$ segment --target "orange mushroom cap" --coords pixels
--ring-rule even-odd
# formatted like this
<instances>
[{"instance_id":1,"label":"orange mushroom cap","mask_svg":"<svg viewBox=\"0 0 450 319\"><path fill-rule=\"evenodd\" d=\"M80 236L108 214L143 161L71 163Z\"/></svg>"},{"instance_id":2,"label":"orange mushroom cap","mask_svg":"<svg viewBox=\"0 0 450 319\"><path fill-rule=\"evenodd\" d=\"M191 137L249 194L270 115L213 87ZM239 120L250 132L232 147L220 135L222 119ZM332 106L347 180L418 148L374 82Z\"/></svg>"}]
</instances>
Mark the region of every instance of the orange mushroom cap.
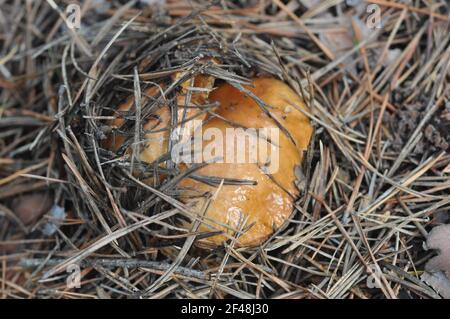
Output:
<instances>
[{"instance_id":1,"label":"orange mushroom cap","mask_svg":"<svg viewBox=\"0 0 450 319\"><path fill-rule=\"evenodd\" d=\"M146 133L144 134L145 142L141 148L139 158L142 162L152 163L163 155L168 152L169 138L169 126L171 122L171 112L169 106L165 104L156 109L152 114L152 118L144 124L143 128ZM182 89L180 94L177 99L178 108L177 113L178 125L185 122L194 123L188 120L194 118L201 121L206 117L206 113L195 107L206 103L208 92L192 92L189 105L186 105L186 96L190 85L190 81L186 81L181 84ZM193 86L207 90L212 89L215 80L212 76L200 74L194 77ZM122 146L126 139L126 137L118 135L119 136L110 136L103 145L107 148L116 151ZM159 90L161 90L165 87L152 86L143 91L141 105L144 105L147 99L156 96ZM133 109L135 102L135 98L131 95L126 101L118 107L118 111L124 112ZM110 122L111 127L119 128L125 123L125 119L121 118L116 118ZM179 72L174 75L175 79L180 78L183 74Z\"/></svg>"},{"instance_id":2,"label":"orange mushroom cap","mask_svg":"<svg viewBox=\"0 0 450 319\"><path fill-rule=\"evenodd\" d=\"M186 177L178 184L182 190L180 200L193 203L195 211L205 219L198 230L207 232L218 230L223 231L223 235L216 235L199 241L199 245L216 246L238 233L237 245L242 246L254 246L260 244L284 224L293 212L294 202L299 193L295 185L295 166L301 164L304 152L308 147L313 130L308 119L300 110L307 110L301 98L287 84L273 78L257 78L252 81L253 86L244 87L267 105L261 107L252 97L225 83L210 93L200 92L192 93L191 102L195 104L204 104L208 99L220 105L201 127L193 128L203 130L214 129L225 137L228 129L236 128L269 129L278 129L279 133L276 141L265 139L261 142L261 135L245 136L249 139L240 150L237 143L232 148L235 153L244 154L246 159L250 159L252 150L250 140L255 139L258 146L266 144L269 156L263 159L258 152L256 162L239 162L211 163L195 172L196 178ZM146 140L140 154L140 159L150 164L168 151L168 130L162 130L170 124L170 108L165 104L154 113L155 117L146 122L143 128L151 131L145 134ZM214 80L211 76L199 75L194 78L194 86L210 89L214 86ZM215 177L225 180L243 180L249 183L213 185L200 181L201 178ZM185 112L185 118L191 118L199 110L194 108L179 108L178 113L179 122ZM116 150L123 144L125 138L108 139L108 148ZM128 101L120 106L118 110L125 111L131 109L135 100L131 97ZM205 193L215 194L205 213L202 210L207 199ZM158 89L153 87L145 91L147 96L154 96ZM116 119L110 124L119 127L124 123L124 119ZM275 165L279 169L268 173L267 165ZM179 106L185 104L185 95L181 95L178 101ZM222 145L222 155L227 152L227 140ZM189 82L182 83L183 93L187 92ZM207 148L209 141L199 140L203 147ZM191 164L187 163L179 166L185 170ZM198 119L204 120L206 115L202 114Z\"/></svg>"},{"instance_id":3,"label":"orange mushroom cap","mask_svg":"<svg viewBox=\"0 0 450 319\"><path fill-rule=\"evenodd\" d=\"M203 125L203 132L209 128L217 128L226 136L226 129L237 125L247 128L278 128L277 121L289 134L280 131L278 144L275 149L279 156L272 153L270 159L279 161L278 170L269 175L265 170L263 160L259 157L257 163L212 163L198 170L195 174L202 176L253 181L257 185L223 185L219 188L188 177L179 184L186 189L197 190L195 192L216 194L205 214L205 223L200 226L200 231L220 230L232 236L235 231L243 228L242 221L247 218L246 226L252 226L239 236L237 243L241 246L254 246L259 244L270 236L274 231L282 226L292 213L295 199L300 193L295 185L294 168L302 162L303 153L308 147L313 130L308 119L299 109L306 108L300 97L287 85L280 81L272 78L260 78L253 81L254 87L245 87L251 92L268 105L270 116L259 107L254 99L228 84L222 84L209 95L210 100L220 102L220 107L216 112L219 117L212 118ZM219 245L228 238L224 235L217 235L200 241L207 245ZM235 150L245 153L247 160L250 149L250 142L244 145L245 149ZM200 213L206 199L200 199L195 206Z\"/></svg>"}]
</instances>

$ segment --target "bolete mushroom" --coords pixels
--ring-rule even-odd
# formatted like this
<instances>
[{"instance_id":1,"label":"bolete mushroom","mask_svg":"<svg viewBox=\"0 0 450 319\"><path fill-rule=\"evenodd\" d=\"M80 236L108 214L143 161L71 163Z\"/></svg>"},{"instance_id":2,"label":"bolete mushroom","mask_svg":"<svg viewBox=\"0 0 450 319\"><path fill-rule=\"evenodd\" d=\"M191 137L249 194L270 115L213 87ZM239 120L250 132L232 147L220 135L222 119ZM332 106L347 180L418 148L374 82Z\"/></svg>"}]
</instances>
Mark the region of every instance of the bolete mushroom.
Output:
<instances>
[{"instance_id":1,"label":"bolete mushroom","mask_svg":"<svg viewBox=\"0 0 450 319\"><path fill-rule=\"evenodd\" d=\"M139 158L142 162L152 163L168 152L170 134L169 127L171 123L171 111L169 107L165 102L161 105L157 106L156 110L152 113L151 117L143 126L145 142L140 149ZM205 104L209 93L208 90L213 88L214 80L213 76L200 74L194 77L193 83L193 87L202 89L206 91L193 92L188 100L186 99L190 85L190 81L186 81L181 84L182 91L177 100L178 109L177 114L178 125L190 125L197 122L189 121L194 118L200 121L206 117L206 113L195 107L196 106ZM116 151L122 146L126 139L122 134L115 136L110 136L103 145L107 148ZM146 101L158 95L158 91L163 90L164 86L152 86L143 91L141 105L145 105ZM118 107L118 112L126 112L131 110L135 104L135 100L134 96L130 96L126 101ZM110 126L116 129L120 129L125 123L125 118L117 118L109 122ZM177 72L173 78L176 80L183 76L184 72ZM191 130L195 130L194 126Z\"/></svg>"},{"instance_id":2,"label":"bolete mushroom","mask_svg":"<svg viewBox=\"0 0 450 319\"><path fill-rule=\"evenodd\" d=\"M276 79L264 77L254 79L251 86L243 86L250 94L244 93L227 83L221 84L209 94L195 93L191 98L200 104L206 101L217 102L221 105L196 130L206 131L211 128L217 135L221 132L223 144L210 154L216 161L208 161L208 164L182 180L179 184L181 190L180 200L192 204L193 208L204 220L198 230L206 232L219 230L223 233L199 240L198 244L205 246L218 246L231 237L238 234L237 245L242 246L255 246L260 244L284 224L292 214L295 200L300 195L295 183L296 178L294 172L296 166L301 164L304 152L308 147L313 130L308 119L301 111L307 109L302 100L288 85ZM155 112L157 119L151 119L145 124L144 129L159 130L159 133L146 133L147 140L140 156L141 161L150 163L168 151L168 133L160 131L171 123L169 107L163 106ZM256 161L239 162L222 159L217 162L217 158L231 150L249 160L256 145L265 145L267 151L263 157L258 151ZM228 129L262 129L254 135L246 131L234 137L248 139L248 141L240 144L234 140L231 148L226 137ZM209 88L213 86L215 80L210 77L203 76L195 78L195 86ZM206 211L202 211L208 198L204 194L215 194ZM118 109L129 110L134 102L131 97L128 102ZM109 145L113 149L119 148L124 140L117 140ZM268 130L279 130L275 140L267 134ZM178 166L183 170L189 167L191 163L183 163ZM153 88L146 92L150 97L157 92ZM208 149L208 143L203 137L200 143ZM116 120L113 124L117 126L123 125L123 120ZM183 83L183 91L188 88ZM271 171L268 166L276 167ZM189 109L189 114L195 111Z\"/></svg>"},{"instance_id":3,"label":"bolete mushroom","mask_svg":"<svg viewBox=\"0 0 450 319\"><path fill-rule=\"evenodd\" d=\"M267 105L266 111L251 97L229 84L222 84L210 94L209 99L220 103L220 107L215 111L218 116L208 119L202 128L204 132L209 128L219 129L225 137L227 129L239 127L256 129L263 128L279 129L279 141L267 140L262 142L271 144L269 160L259 157L256 163L249 162L239 163L226 161L222 163L211 163L195 172L197 179L185 178L179 185L186 189L191 189L191 195L197 192L215 194L214 198L204 215L205 223L200 226L199 231L221 230L231 236L235 230L249 228L239 236L237 243L241 246L254 246L260 244L285 223L293 211L294 203L299 194L295 182L294 167L301 164L304 152L308 147L313 130L308 119L300 110L307 108L300 98L287 84L272 78L258 78L253 80L254 87L244 87ZM220 187L206 183L197 177L215 177L234 180L252 181L253 183L224 184ZM224 235L216 235L200 241L204 245L221 245L228 237ZM248 161L252 146L251 141L242 144L244 149L237 149L235 140L234 151L244 153ZM199 213L205 199L199 198L196 207ZM278 163L268 163L276 169L267 172L267 161L278 161ZM237 138L252 138L247 134L236 134ZM231 145L223 145L224 152ZM241 224L247 218L246 226ZM203 139L203 145L208 143ZM255 138L260 140L261 136Z\"/></svg>"}]
</instances>

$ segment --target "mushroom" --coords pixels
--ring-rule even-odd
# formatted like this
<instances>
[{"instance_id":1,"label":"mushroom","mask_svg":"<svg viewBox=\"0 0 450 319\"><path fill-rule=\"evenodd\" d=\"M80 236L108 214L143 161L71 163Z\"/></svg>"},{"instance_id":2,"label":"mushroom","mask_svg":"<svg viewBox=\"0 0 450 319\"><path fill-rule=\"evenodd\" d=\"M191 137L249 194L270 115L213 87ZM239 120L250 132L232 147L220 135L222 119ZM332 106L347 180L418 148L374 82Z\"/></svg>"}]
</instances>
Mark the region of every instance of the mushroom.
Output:
<instances>
[{"instance_id":1,"label":"mushroom","mask_svg":"<svg viewBox=\"0 0 450 319\"><path fill-rule=\"evenodd\" d=\"M209 128L219 129L225 137L226 130L238 126L246 128L280 128L278 146L268 139L262 141L271 145L270 161L279 161L270 165L279 168L268 173L265 166L267 160L259 156L256 163L247 162L241 163L225 161L225 163L211 163L195 172L197 179L187 177L179 184L184 190L184 200L189 201L195 193L207 193L214 194L212 201L204 214L205 222L201 224L199 231L222 230L224 234L200 240L200 244L207 246L216 246L221 244L238 230L249 228L238 237L237 244L241 246L255 246L260 244L284 224L293 211L294 203L299 194L294 173L295 166L301 164L304 152L308 147L313 130L308 119L299 109L307 109L300 97L286 84L273 78L258 78L253 80L254 87L244 87L267 105L267 113L262 109L254 99L229 84L222 84L210 94L209 100L221 103L216 116L209 119L201 128L204 132ZM223 179L250 181L254 183L213 185L203 182L200 177L217 177ZM244 143L244 149L233 149L244 154L249 161L252 142ZM194 206L200 214L204 205L205 197L200 197ZM223 153L227 147L224 142ZM208 143L203 139L203 146ZM246 218L246 225L242 224ZM261 140L260 135L256 139Z\"/></svg>"},{"instance_id":2,"label":"mushroom","mask_svg":"<svg viewBox=\"0 0 450 319\"><path fill-rule=\"evenodd\" d=\"M139 158L142 162L151 163L157 160L163 155L167 153L169 144L169 126L171 123L171 111L169 106L165 102L152 113L152 118L147 121L143 126L145 142L144 147L141 147ZM190 81L186 81L181 84L182 92L177 98L177 104L178 108L177 113L178 125L191 125L196 122L190 120L194 118L200 121L206 117L206 113L194 107L205 104L209 93L208 90L212 89L214 82L213 76L200 74L194 77L193 87L202 89L205 91L193 92L189 100L186 99L190 85ZM119 136L110 136L105 142L104 146L109 149L116 151L122 146L127 137L118 135ZM143 91L141 105L144 105L147 100L156 96L165 86L152 86ZM134 107L135 101L134 97L130 96L126 101L118 107L118 111L123 112L129 111ZM117 118L108 123L112 128L119 129L125 122L125 118ZM175 74L174 79L177 80L183 76L185 72L179 72ZM193 126L191 130L196 129ZM191 103L187 104L188 100Z\"/></svg>"},{"instance_id":3,"label":"mushroom","mask_svg":"<svg viewBox=\"0 0 450 319\"><path fill-rule=\"evenodd\" d=\"M207 117L203 114L198 118L205 119L202 126L193 129L204 132L213 131L225 137L228 129L239 128L262 129L254 135L244 131L242 136L234 137L248 139L248 143L239 144L236 140L231 148L227 140L212 152L207 165L197 170L180 181L180 200L190 204L192 208L204 221L198 229L202 232L221 231L223 233L196 241L201 246L218 246L233 236L237 237L238 246L256 246L263 242L286 222L292 214L295 200L300 194L295 184L296 178L294 172L296 166L301 164L304 152L308 147L313 130L308 119L302 112L306 107L302 100L288 85L276 79L264 77L254 79L251 86L243 86L250 94L244 93L227 83L221 84L209 94L201 92L192 93L193 104L204 104L208 99L212 102L218 102L219 107ZM151 163L168 151L168 131L160 131L171 123L169 107L165 105L155 112L157 119L150 119L143 127L158 132L145 134L147 140L140 154L140 160ZM231 150L249 160L256 144L270 151L263 154L257 152L256 160L240 162L225 160L224 155ZM196 76L194 82L197 87L212 88L215 80L208 76ZM113 149L117 149L122 145L124 138L117 139L108 146ZM119 110L129 110L134 103L131 97ZM204 149L208 149L208 142L203 138L198 142ZM188 169L192 163L181 163L178 167L182 170ZM157 89L153 87L145 92L150 96L155 95ZM123 125L124 119L117 119L111 124L118 126ZM279 133L274 141L268 130L274 130ZM195 109L188 109L185 118L191 118ZM188 84L183 82L182 89L186 93ZM204 205L209 200L207 194L213 195L208 206ZM181 107L178 112L179 120L184 111ZM182 105L185 101L183 96L178 103ZM276 167L271 171L268 167Z\"/></svg>"}]
</instances>

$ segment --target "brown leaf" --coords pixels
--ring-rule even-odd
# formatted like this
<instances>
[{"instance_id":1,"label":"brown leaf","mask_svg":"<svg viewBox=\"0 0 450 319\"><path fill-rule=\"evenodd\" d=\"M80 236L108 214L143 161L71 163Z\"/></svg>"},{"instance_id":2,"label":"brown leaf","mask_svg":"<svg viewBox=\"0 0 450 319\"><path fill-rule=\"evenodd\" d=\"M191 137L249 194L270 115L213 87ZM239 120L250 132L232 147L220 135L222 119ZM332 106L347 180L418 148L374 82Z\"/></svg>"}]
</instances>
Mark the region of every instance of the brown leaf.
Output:
<instances>
[{"instance_id":1,"label":"brown leaf","mask_svg":"<svg viewBox=\"0 0 450 319\"><path fill-rule=\"evenodd\" d=\"M445 225L441 225L434 228L432 230L429 234L427 240L427 246L431 249L435 249L439 251L439 255L432 258L426 263L425 269L429 272L435 272L442 271L446 272L450 270L450 223Z\"/></svg>"},{"instance_id":2,"label":"brown leaf","mask_svg":"<svg viewBox=\"0 0 450 319\"><path fill-rule=\"evenodd\" d=\"M36 221L46 213L49 211L53 204L53 196L49 193L45 193L37 193L24 195L17 198L13 200L12 205L12 210L17 216L25 225L29 225Z\"/></svg>"},{"instance_id":3,"label":"brown leaf","mask_svg":"<svg viewBox=\"0 0 450 319\"><path fill-rule=\"evenodd\" d=\"M326 47L335 55L336 59L340 58L348 53L356 45L355 41L358 36L356 36L355 32L362 38L369 38L372 31L369 29L366 24L354 15L352 18L347 20L347 21L323 30L319 34L319 38ZM354 56L350 56L342 62L342 66L347 72L356 73L356 66L354 63Z\"/></svg>"},{"instance_id":4,"label":"brown leaf","mask_svg":"<svg viewBox=\"0 0 450 319\"><path fill-rule=\"evenodd\" d=\"M341 57L351 50L354 45L352 35L347 28L331 28L322 31L319 35L320 41L334 54L337 59ZM350 57L343 61L343 65L348 72L354 72L355 68L352 63L353 59Z\"/></svg>"}]
</instances>

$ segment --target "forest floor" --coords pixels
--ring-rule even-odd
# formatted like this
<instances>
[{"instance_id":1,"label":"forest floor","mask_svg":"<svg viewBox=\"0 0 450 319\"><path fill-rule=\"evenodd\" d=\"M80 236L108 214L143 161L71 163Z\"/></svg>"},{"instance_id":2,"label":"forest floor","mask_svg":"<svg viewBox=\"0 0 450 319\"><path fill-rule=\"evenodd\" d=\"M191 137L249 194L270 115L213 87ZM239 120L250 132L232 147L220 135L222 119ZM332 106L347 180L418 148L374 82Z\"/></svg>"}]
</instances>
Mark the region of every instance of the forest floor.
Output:
<instances>
[{"instance_id":1,"label":"forest floor","mask_svg":"<svg viewBox=\"0 0 450 319\"><path fill-rule=\"evenodd\" d=\"M33 1L1 1L0 22L0 298L350 298L450 298L450 153L450 9L448 1L359 1L307 0L217 1L206 6L204 1L83 1L79 7L69 7L70 1L37 0ZM171 76L183 71L188 81L201 72L240 88L256 75L271 75L288 83L304 100L315 132L301 169L297 173L301 195L288 222L259 247L236 247L232 241L211 250L197 246L199 235L176 227L186 214L186 206L176 199L178 170L170 165L148 165L133 162L123 149L114 152L103 147L105 138L111 133L110 120L121 115L126 121L124 132L130 142L140 142L139 123L152 114L152 105L120 115L115 109L129 96L138 96L147 86L158 85L162 92L154 99L173 104L182 85ZM160 175L169 177L164 180L155 178L151 188L140 181ZM213 58L220 63L203 63L203 58Z\"/></svg>"}]
</instances>

